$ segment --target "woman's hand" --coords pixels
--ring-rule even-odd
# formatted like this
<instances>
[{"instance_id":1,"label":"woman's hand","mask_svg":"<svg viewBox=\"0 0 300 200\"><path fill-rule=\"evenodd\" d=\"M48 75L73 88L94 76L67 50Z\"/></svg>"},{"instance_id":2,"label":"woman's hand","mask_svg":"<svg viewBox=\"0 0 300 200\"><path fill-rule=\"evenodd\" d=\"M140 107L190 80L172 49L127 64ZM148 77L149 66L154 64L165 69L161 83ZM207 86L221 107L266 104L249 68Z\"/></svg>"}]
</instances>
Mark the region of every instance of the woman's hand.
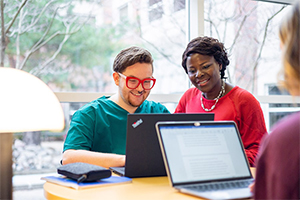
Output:
<instances>
[{"instance_id":1,"label":"woman's hand","mask_svg":"<svg viewBox=\"0 0 300 200\"><path fill-rule=\"evenodd\" d=\"M251 193L254 193L254 187L255 183L254 182L249 185L249 186Z\"/></svg>"}]
</instances>

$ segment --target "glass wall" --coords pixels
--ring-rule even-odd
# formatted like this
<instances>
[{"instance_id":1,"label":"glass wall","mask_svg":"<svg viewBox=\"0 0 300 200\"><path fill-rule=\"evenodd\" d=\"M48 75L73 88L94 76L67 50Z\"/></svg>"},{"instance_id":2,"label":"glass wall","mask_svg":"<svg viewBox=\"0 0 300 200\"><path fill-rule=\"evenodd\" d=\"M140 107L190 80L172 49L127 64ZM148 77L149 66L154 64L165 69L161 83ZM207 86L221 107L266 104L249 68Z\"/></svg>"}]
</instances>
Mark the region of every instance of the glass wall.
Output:
<instances>
[{"instance_id":1,"label":"glass wall","mask_svg":"<svg viewBox=\"0 0 300 200\"><path fill-rule=\"evenodd\" d=\"M234 85L237 85L249 91L256 96L265 95L270 95L268 86L273 85L275 88L279 79L283 77L277 75L282 65L281 60L281 54L279 36L279 25L283 16L289 11L290 5L278 3L262 1L244 0L212 0L203 2L205 6L204 11L205 25L204 34L214 37L223 42L228 50L230 64L227 68L226 76L229 78L226 80ZM262 104L264 110L265 118L268 130L276 122L288 113L285 106L281 104L278 105L285 108L281 110L275 109L270 109L275 106L271 104ZM298 110L299 105L295 105L294 111ZM286 95L287 93L282 93Z\"/></svg>"},{"instance_id":2,"label":"glass wall","mask_svg":"<svg viewBox=\"0 0 300 200\"><path fill-rule=\"evenodd\" d=\"M135 45L146 48L154 55L154 75L157 79L157 84L151 93L183 93L189 86L189 81L181 66L181 57L187 42L187 27L193 21L198 21L198 18L190 18L186 16L190 11L204 13L204 34L217 38L224 43L229 53L231 63L227 71L228 81L246 89L257 95L265 95L264 84L277 83L276 76L281 64L278 34L278 26L282 17L287 10L288 5L252 0L151 0L147 1L133 0L118 0L52 1L46 2L35 0L27 3L23 8L12 25L8 24L14 19L18 6L18 2L10 1L6 3L6 26L10 27L7 36L5 66L18 68L29 72L39 77L44 81L56 92L62 91L67 92L73 91L88 92L112 92L117 91L112 79L112 64L116 55L121 49ZM185 8L189 5L196 5L194 1L204 5L204 10L200 7L196 9L192 7Z\"/></svg>"},{"instance_id":3,"label":"glass wall","mask_svg":"<svg viewBox=\"0 0 300 200\"><path fill-rule=\"evenodd\" d=\"M10 53L6 62L7 66L20 68L39 77L44 81L55 91L113 92L116 90L112 77L112 63L117 53L122 49L134 45L143 47L149 50L154 58L154 75L157 79L157 84L153 91L155 93L165 93L182 92L187 89L188 84L180 65L180 60L185 44L186 21L185 16L185 1L175 0L146 1L132 0L98 0L87 1L52 1L48 2L36 1L28 2L21 15L24 20L14 24L13 30L22 32L13 33L7 49ZM32 10L36 10L35 14L27 14ZM33 27L26 28L28 24ZM187 84L178 84L184 82Z\"/></svg>"},{"instance_id":4,"label":"glass wall","mask_svg":"<svg viewBox=\"0 0 300 200\"><path fill-rule=\"evenodd\" d=\"M5 66L18 68L29 72L40 78L49 85L54 92L90 92L113 93L117 89L112 78L112 65L115 57L119 51L130 46L138 46L143 47L150 51L154 59L154 76L157 80L155 87L151 90L153 94L162 94L183 93L189 86L188 80L181 66L181 56L186 44L186 16L185 1L179 0L157 0L153 1L127 0L107 0L65 1L67 0L45 2L36 0L28 2L22 9L11 29L10 39L6 49ZM14 170L15 174L41 173L56 169L59 164L62 150L62 143L65 137L72 114L87 102L73 103L62 103L66 120L66 129L60 133L47 132L23 133L16 133L14 147ZM8 1L6 5L7 12L7 23L12 19L19 5L15 2ZM175 103L167 104L171 111L175 109Z\"/></svg>"},{"instance_id":5,"label":"glass wall","mask_svg":"<svg viewBox=\"0 0 300 200\"><path fill-rule=\"evenodd\" d=\"M256 95L266 95L264 84L277 84L277 74L281 66L281 56L279 40L279 25L284 14L288 12L289 6L283 4L279 4L267 2L248 0L211 0L205 1L205 34L216 38L223 42L228 50L230 62L227 71L228 81L234 84L246 89Z\"/></svg>"},{"instance_id":6,"label":"glass wall","mask_svg":"<svg viewBox=\"0 0 300 200\"><path fill-rule=\"evenodd\" d=\"M256 96L269 94L267 85L277 85L277 73L281 65L278 33L278 29L281 18L288 11L289 6L282 4L249 0L142 0L126 0L42 1L36 0L26 3L8 32L8 41L6 49L5 66L18 68L29 72L37 76L49 85L54 92L93 92L112 93L116 91L112 76L112 64L115 57L121 49L134 45L143 47L149 50L154 58L154 77L158 80L151 94L181 94L190 87L188 78L181 66L181 57L187 43L187 28L190 22L198 19L188 17L190 11L204 13L204 34L217 38L225 44L229 54L230 64L227 69L227 81L250 91ZM62 133L42 132L37 134L29 133L15 133L14 156L14 174L41 173L47 171L55 171L60 161L63 141L68 129L69 117L86 102L62 103L65 114L67 127ZM14 17L19 5L14 1L7 1L5 9L7 28ZM285 114L280 113L270 114L267 105L266 116L267 124L271 125ZM187 6L196 2L203 4L204 12L201 6L196 9ZM174 110L176 102L169 103L165 102L170 111Z\"/></svg>"}]
</instances>

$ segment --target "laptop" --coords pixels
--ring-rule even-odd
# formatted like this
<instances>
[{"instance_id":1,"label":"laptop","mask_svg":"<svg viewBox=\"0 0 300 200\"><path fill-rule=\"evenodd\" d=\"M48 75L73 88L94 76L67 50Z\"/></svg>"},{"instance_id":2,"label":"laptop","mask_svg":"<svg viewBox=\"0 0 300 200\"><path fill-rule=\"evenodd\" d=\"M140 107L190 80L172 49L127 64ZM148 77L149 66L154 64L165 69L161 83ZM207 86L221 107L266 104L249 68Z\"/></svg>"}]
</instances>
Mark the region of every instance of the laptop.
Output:
<instances>
[{"instance_id":1,"label":"laptop","mask_svg":"<svg viewBox=\"0 0 300 200\"><path fill-rule=\"evenodd\" d=\"M144 177L167 176L157 136L155 128L155 124L159 121L179 121L194 120L209 121L214 120L214 113L205 114L207 113L199 114L186 114L182 113L174 114L128 114L127 123L126 155L125 167L114 167L110 168L113 172L121 176L124 176L132 178L140 177Z\"/></svg>"},{"instance_id":2,"label":"laptop","mask_svg":"<svg viewBox=\"0 0 300 200\"><path fill-rule=\"evenodd\" d=\"M231 121L212 121L210 122L192 121L190 122L157 122L156 128L167 172L171 185L180 192L208 199L229 199L250 198L252 195L248 186L254 181L249 166L248 160L245 154L243 145L237 128L235 122Z\"/></svg>"}]
</instances>

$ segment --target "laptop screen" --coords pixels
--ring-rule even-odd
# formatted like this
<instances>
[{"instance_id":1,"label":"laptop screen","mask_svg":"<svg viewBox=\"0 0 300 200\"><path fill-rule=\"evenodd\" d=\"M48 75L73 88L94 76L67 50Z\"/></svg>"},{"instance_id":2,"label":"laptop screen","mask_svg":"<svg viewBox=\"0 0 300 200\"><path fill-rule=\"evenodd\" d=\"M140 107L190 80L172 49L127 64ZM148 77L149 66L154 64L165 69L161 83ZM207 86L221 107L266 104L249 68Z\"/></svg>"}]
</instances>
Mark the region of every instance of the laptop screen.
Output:
<instances>
[{"instance_id":1,"label":"laptop screen","mask_svg":"<svg viewBox=\"0 0 300 200\"><path fill-rule=\"evenodd\" d=\"M247 159L244 153L243 146L240 140L239 134L234 122L210 122L212 123L206 122L201 123L191 123L183 124L177 123L164 125L160 123L159 128L160 136L169 170L172 181L173 184L184 183L229 179L235 179L241 177L251 177L251 173L249 168Z\"/></svg>"}]
</instances>

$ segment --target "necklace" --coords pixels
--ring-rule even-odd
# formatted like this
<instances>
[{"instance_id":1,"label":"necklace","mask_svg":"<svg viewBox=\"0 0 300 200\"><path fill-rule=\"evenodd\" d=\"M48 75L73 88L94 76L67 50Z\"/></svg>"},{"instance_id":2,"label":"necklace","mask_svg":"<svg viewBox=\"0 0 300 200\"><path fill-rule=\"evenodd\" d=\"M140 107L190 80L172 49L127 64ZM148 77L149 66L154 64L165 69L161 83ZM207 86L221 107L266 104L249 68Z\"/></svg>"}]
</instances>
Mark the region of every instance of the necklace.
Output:
<instances>
[{"instance_id":1,"label":"necklace","mask_svg":"<svg viewBox=\"0 0 300 200\"><path fill-rule=\"evenodd\" d=\"M203 94L202 92L201 99L201 105L203 109L207 112L209 112L213 110L218 102L219 98L224 94L225 94L225 81L222 80L223 83L220 91L219 95L214 99L215 101L214 105L209 109L204 107L203 100Z\"/></svg>"}]
</instances>

